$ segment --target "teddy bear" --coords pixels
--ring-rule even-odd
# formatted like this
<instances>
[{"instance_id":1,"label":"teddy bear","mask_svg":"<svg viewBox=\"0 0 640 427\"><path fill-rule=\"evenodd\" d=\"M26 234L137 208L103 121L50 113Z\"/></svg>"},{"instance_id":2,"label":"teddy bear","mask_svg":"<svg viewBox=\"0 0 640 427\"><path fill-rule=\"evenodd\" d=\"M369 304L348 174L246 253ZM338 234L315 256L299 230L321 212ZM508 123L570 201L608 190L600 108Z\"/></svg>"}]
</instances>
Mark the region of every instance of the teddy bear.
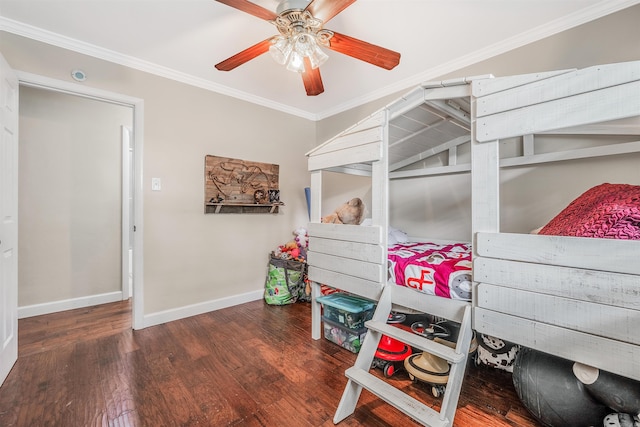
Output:
<instances>
[{"instance_id":1,"label":"teddy bear","mask_svg":"<svg viewBox=\"0 0 640 427\"><path fill-rule=\"evenodd\" d=\"M362 221L365 209L364 204L360 198L353 198L340 206L332 213L320 219L322 223L346 224L359 225Z\"/></svg>"}]
</instances>

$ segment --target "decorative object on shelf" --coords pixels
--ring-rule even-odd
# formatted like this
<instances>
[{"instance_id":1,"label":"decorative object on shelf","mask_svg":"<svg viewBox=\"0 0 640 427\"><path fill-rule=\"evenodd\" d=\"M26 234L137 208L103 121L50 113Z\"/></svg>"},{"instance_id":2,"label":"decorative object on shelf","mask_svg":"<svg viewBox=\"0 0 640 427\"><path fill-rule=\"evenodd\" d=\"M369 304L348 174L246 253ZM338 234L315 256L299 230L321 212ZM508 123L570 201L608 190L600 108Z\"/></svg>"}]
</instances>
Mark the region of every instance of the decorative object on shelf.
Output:
<instances>
[{"instance_id":1,"label":"decorative object on shelf","mask_svg":"<svg viewBox=\"0 0 640 427\"><path fill-rule=\"evenodd\" d=\"M280 201L279 188L279 165L256 162L230 158L207 155L205 159L205 213L278 213L278 207L284 204Z\"/></svg>"}]
</instances>

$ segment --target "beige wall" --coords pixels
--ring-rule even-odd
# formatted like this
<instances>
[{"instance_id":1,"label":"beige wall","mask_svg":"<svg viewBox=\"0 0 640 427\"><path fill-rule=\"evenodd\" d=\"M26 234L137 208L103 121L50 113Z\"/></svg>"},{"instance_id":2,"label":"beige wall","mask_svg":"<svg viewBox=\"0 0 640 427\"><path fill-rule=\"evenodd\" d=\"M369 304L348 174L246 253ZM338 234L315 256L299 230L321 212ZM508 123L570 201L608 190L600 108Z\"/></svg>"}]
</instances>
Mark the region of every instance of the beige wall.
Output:
<instances>
[{"instance_id":1,"label":"beige wall","mask_svg":"<svg viewBox=\"0 0 640 427\"><path fill-rule=\"evenodd\" d=\"M132 108L45 90L24 87L20 89L19 170L19 305L24 306L121 291L121 193L122 172L121 126L132 126Z\"/></svg>"},{"instance_id":2,"label":"beige wall","mask_svg":"<svg viewBox=\"0 0 640 427\"><path fill-rule=\"evenodd\" d=\"M278 245L290 239L292 230L308 222L303 188L310 183L304 153L394 99L390 96L316 123L159 77L3 32L0 42L0 50L13 68L70 82L69 71L79 67L88 73L87 85L143 99L145 111L144 170L144 251L145 315L262 289L268 253ZM640 58L640 5L443 77L452 77L491 73L499 76L628 60ZM639 183L636 155L604 160L594 160L592 171L585 173L583 168L565 163L534 171L519 170L505 177L511 183L503 188L503 199L508 202L528 198L530 207L526 211L506 210L503 214L509 228L523 228L536 224L551 211L590 185L606 179ZM279 215L203 215L203 157L208 154L279 164L282 199L286 204ZM392 220L397 217L401 225L414 235L444 233L453 238L468 238L468 221L465 212L468 195L467 176L439 178L409 185L403 181L401 191L392 188L393 203ZM332 190L331 201L337 204L355 195L369 199L371 190L358 181L346 191ZM150 192L150 177L162 178L162 192ZM426 224L422 218L425 211L438 220ZM408 203L418 204L416 212L406 209ZM461 235L450 236L451 230Z\"/></svg>"},{"instance_id":3,"label":"beige wall","mask_svg":"<svg viewBox=\"0 0 640 427\"><path fill-rule=\"evenodd\" d=\"M545 224L573 199L592 186L605 182L640 184L640 154L636 154L551 164L536 168L517 168L503 171L501 193L501 222L503 231L525 232ZM640 60L640 5L633 7L444 76L441 79L487 74L501 76L570 68L580 68L606 63ZM467 240L471 239L470 208L470 174L392 181L390 188L390 223L412 235ZM407 92L410 88L398 94L320 121L317 130L319 143L333 136ZM360 181L362 185L342 194L331 194L334 199L346 199L356 194L366 194L371 190L367 183Z\"/></svg>"},{"instance_id":4,"label":"beige wall","mask_svg":"<svg viewBox=\"0 0 640 427\"><path fill-rule=\"evenodd\" d=\"M144 100L144 308L145 315L263 289L269 252L292 238L294 229L308 223L304 187L309 185L305 154L315 144L315 124L310 121L204 90L13 35L2 33L0 49L11 66L15 69L70 82L70 70L81 67L89 77L84 84ZM281 197L285 205L277 215L259 214L203 215L204 181L204 157L208 154L279 164ZM162 192L150 192L150 177L162 178Z\"/></svg>"}]
</instances>

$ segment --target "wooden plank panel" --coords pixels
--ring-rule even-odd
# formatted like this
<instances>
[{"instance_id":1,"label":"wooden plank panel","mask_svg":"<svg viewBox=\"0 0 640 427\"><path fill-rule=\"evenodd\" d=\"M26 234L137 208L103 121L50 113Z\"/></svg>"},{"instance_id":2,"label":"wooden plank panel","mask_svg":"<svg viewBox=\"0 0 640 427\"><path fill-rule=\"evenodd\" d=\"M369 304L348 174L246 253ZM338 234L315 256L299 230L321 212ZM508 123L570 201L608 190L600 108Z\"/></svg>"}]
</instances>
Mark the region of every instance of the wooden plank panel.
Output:
<instances>
[{"instance_id":1,"label":"wooden plank panel","mask_svg":"<svg viewBox=\"0 0 640 427\"><path fill-rule=\"evenodd\" d=\"M359 295L372 300L377 301L380 297L383 286L381 283L363 279L349 275L339 273L314 266L309 266L308 272L308 276L310 280L341 290Z\"/></svg>"},{"instance_id":2,"label":"wooden plank panel","mask_svg":"<svg viewBox=\"0 0 640 427\"><path fill-rule=\"evenodd\" d=\"M512 89L482 97L478 100L477 117L483 117L489 115L545 103L559 99L571 97L616 86L623 85L640 80L640 61L600 65L570 72L558 72L561 74L550 78L544 78ZM508 80L515 80L523 76L507 77ZM501 79L495 79L493 84L497 84ZM479 82L477 86L482 87L483 82ZM543 73L548 76L554 73ZM486 85L492 85L490 80Z\"/></svg>"},{"instance_id":3,"label":"wooden plank panel","mask_svg":"<svg viewBox=\"0 0 640 427\"><path fill-rule=\"evenodd\" d=\"M558 99L480 118L476 121L477 140L482 142L547 131L561 128L611 120L640 115L640 80L632 83L611 87L565 98Z\"/></svg>"},{"instance_id":4,"label":"wooden plank panel","mask_svg":"<svg viewBox=\"0 0 640 427\"><path fill-rule=\"evenodd\" d=\"M640 242L612 239L603 239L507 233L481 233L477 233L476 242L477 254L480 256L569 267L573 267L614 272L640 275L640 264L637 257L640 252Z\"/></svg>"},{"instance_id":5,"label":"wooden plank panel","mask_svg":"<svg viewBox=\"0 0 640 427\"><path fill-rule=\"evenodd\" d=\"M640 322L640 311L599 304L532 292L480 283L476 290L478 307L570 329L635 344L640 344L640 330L637 326Z\"/></svg>"},{"instance_id":6,"label":"wooden plank panel","mask_svg":"<svg viewBox=\"0 0 640 427\"><path fill-rule=\"evenodd\" d=\"M563 74L572 72L576 69L567 69L548 72L526 74L489 79L477 80L472 81L472 94L476 97L482 97L531 83L547 79Z\"/></svg>"},{"instance_id":7,"label":"wooden plank panel","mask_svg":"<svg viewBox=\"0 0 640 427\"><path fill-rule=\"evenodd\" d=\"M640 310L640 278L634 275L530 263L510 261L481 257L475 257L473 267L473 273L474 281L489 283L516 289L531 290L540 293L633 309Z\"/></svg>"},{"instance_id":8,"label":"wooden plank panel","mask_svg":"<svg viewBox=\"0 0 640 427\"><path fill-rule=\"evenodd\" d=\"M350 148L371 143L374 143L382 140L382 127L377 127L357 132L347 133L333 140L331 144L326 145L314 152L313 157L320 155Z\"/></svg>"},{"instance_id":9,"label":"wooden plank panel","mask_svg":"<svg viewBox=\"0 0 640 427\"><path fill-rule=\"evenodd\" d=\"M574 331L559 327L540 323L518 317L503 314L479 308L474 308L474 328L479 332L523 345L527 347L592 366L630 378L640 380L640 346Z\"/></svg>"},{"instance_id":10,"label":"wooden plank panel","mask_svg":"<svg viewBox=\"0 0 640 427\"><path fill-rule=\"evenodd\" d=\"M427 101L439 99L443 99L460 98L469 96L471 92L471 87L470 82L465 82L458 85L444 86L437 88L425 88L424 93L424 100Z\"/></svg>"},{"instance_id":11,"label":"wooden plank panel","mask_svg":"<svg viewBox=\"0 0 640 427\"><path fill-rule=\"evenodd\" d=\"M308 265L352 276L379 283L383 280L383 270L381 265L340 257L309 251L307 259ZM386 273L386 268L384 271Z\"/></svg>"},{"instance_id":12,"label":"wooden plank panel","mask_svg":"<svg viewBox=\"0 0 640 427\"><path fill-rule=\"evenodd\" d=\"M500 167L508 167L530 165L586 158L592 158L602 156L617 155L630 153L634 153L640 151L640 141L633 142L610 144L602 146L573 149L571 150L526 155L521 157L505 158L500 160ZM640 133L640 128L637 132Z\"/></svg>"},{"instance_id":13,"label":"wooden plank panel","mask_svg":"<svg viewBox=\"0 0 640 427\"><path fill-rule=\"evenodd\" d=\"M414 289L391 284L385 286L391 286L392 296L392 300L394 304L424 313L427 313L446 318L454 321L460 323L464 314L465 307L470 306L469 302L458 300L454 300L438 296L424 294Z\"/></svg>"},{"instance_id":14,"label":"wooden plank panel","mask_svg":"<svg viewBox=\"0 0 640 427\"><path fill-rule=\"evenodd\" d=\"M352 164L359 163L377 161L382 158L381 151L382 143L379 141L377 142L350 148L337 152L333 152L310 157L308 161L308 170L311 171Z\"/></svg>"},{"instance_id":15,"label":"wooden plank panel","mask_svg":"<svg viewBox=\"0 0 640 427\"><path fill-rule=\"evenodd\" d=\"M385 120L385 110L379 110L370 116L351 127L346 130L345 133L347 132L351 133L360 131L371 128L378 127L384 124Z\"/></svg>"},{"instance_id":16,"label":"wooden plank panel","mask_svg":"<svg viewBox=\"0 0 640 427\"><path fill-rule=\"evenodd\" d=\"M382 244L382 228L378 226L350 225L344 224L334 224L312 223L308 225L308 233L310 240L310 245L313 238L324 238L345 241L374 244Z\"/></svg>"},{"instance_id":17,"label":"wooden plank panel","mask_svg":"<svg viewBox=\"0 0 640 427\"><path fill-rule=\"evenodd\" d=\"M380 110L368 117L362 120L353 126L345 130L306 153L306 156L313 156L318 150L322 150L328 145L332 144L333 141L341 136L346 134L364 130L382 125L385 121L385 110Z\"/></svg>"},{"instance_id":18,"label":"wooden plank panel","mask_svg":"<svg viewBox=\"0 0 640 427\"><path fill-rule=\"evenodd\" d=\"M313 252L315 252L354 259L372 263L385 264L385 254L382 246L375 244L366 244L357 242L319 238L313 238L312 244Z\"/></svg>"}]
</instances>

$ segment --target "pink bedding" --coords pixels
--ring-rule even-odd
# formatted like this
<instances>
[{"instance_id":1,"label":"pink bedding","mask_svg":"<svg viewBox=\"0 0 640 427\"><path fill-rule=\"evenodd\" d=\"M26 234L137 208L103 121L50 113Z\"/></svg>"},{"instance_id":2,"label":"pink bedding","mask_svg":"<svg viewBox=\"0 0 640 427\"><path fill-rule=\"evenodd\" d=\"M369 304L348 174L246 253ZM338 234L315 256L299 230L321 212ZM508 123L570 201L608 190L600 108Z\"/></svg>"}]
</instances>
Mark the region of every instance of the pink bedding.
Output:
<instances>
[{"instance_id":1,"label":"pink bedding","mask_svg":"<svg viewBox=\"0 0 640 427\"><path fill-rule=\"evenodd\" d=\"M388 261L389 281L399 285L413 288L424 293L454 299L471 300L471 248L469 244L460 243L448 244L424 243L404 243L391 246L388 250Z\"/></svg>"},{"instance_id":2,"label":"pink bedding","mask_svg":"<svg viewBox=\"0 0 640 427\"><path fill-rule=\"evenodd\" d=\"M640 239L640 186L624 184L614 184L604 183L588 190L573 201L546 225L540 230L539 234L635 240Z\"/></svg>"}]
</instances>

